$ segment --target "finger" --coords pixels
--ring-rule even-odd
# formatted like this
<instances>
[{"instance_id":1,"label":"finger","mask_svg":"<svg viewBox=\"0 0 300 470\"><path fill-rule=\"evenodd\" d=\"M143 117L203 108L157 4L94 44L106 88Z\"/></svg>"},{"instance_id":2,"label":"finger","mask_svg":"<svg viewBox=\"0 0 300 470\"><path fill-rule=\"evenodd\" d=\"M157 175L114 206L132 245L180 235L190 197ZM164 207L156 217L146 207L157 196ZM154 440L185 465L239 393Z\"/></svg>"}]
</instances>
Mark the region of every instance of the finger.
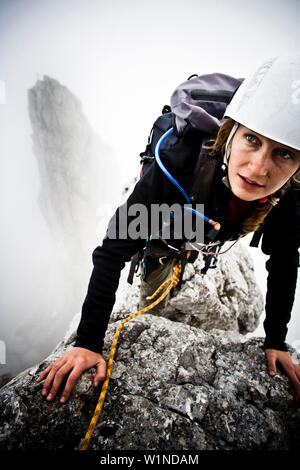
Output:
<instances>
[{"instance_id":1,"label":"finger","mask_svg":"<svg viewBox=\"0 0 300 470\"><path fill-rule=\"evenodd\" d=\"M268 371L270 376L275 376L277 372L276 365L276 356L273 354L269 354L267 355L268 367Z\"/></svg>"},{"instance_id":2,"label":"finger","mask_svg":"<svg viewBox=\"0 0 300 470\"><path fill-rule=\"evenodd\" d=\"M74 367L74 368L70 374L67 381L61 397L60 402L63 403L67 401L78 379L82 373L84 369L81 368L83 367Z\"/></svg>"},{"instance_id":3,"label":"finger","mask_svg":"<svg viewBox=\"0 0 300 470\"><path fill-rule=\"evenodd\" d=\"M45 369L44 369L36 380L38 382L39 382L45 378L52 369L54 365L55 366L61 362L61 361L59 358L58 360L52 363Z\"/></svg>"},{"instance_id":4,"label":"finger","mask_svg":"<svg viewBox=\"0 0 300 470\"><path fill-rule=\"evenodd\" d=\"M96 373L94 379L94 386L96 387L98 386L100 382L104 381L104 380L106 376L106 363L104 360L97 364L96 369Z\"/></svg>"},{"instance_id":5,"label":"finger","mask_svg":"<svg viewBox=\"0 0 300 470\"><path fill-rule=\"evenodd\" d=\"M294 398L295 402L300 405L300 389L299 384L296 388L295 386L295 391Z\"/></svg>"},{"instance_id":6,"label":"finger","mask_svg":"<svg viewBox=\"0 0 300 470\"><path fill-rule=\"evenodd\" d=\"M299 381L300 384L300 365L293 360L293 365L295 373Z\"/></svg>"},{"instance_id":7,"label":"finger","mask_svg":"<svg viewBox=\"0 0 300 470\"><path fill-rule=\"evenodd\" d=\"M295 371L296 374L298 378L298 379L300 383L300 366L298 366L300 365L296 366Z\"/></svg>"},{"instance_id":8,"label":"finger","mask_svg":"<svg viewBox=\"0 0 300 470\"><path fill-rule=\"evenodd\" d=\"M52 367L49 371L46 379L44 383L42 391L42 395L44 396L48 395L49 391L50 388L54 377L56 372L54 368Z\"/></svg>"},{"instance_id":9,"label":"finger","mask_svg":"<svg viewBox=\"0 0 300 470\"><path fill-rule=\"evenodd\" d=\"M299 379L296 373L296 368L294 364L290 362L283 362L282 365L284 369L285 374L286 374L292 383L294 387L295 393L295 398L297 401L297 397L300 397L300 384Z\"/></svg>"},{"instance_id":10,"label":"finger","mask_svg":"<svg viewBox=\"0 0 300 470\"><path fill-rule=\"evenodd\" d=\"M62 360L57 360L59 361L56 361L49 366L49 371L42 390L42 395L44 396L48 395L49 391L56 373L59 369L61 367L63 367L66 362L65 360L61 361Z\"/></svg>"},{"instance_id":11,"label":"finger","mask_svg":"<svg viewBox=\"0 0 300 470\"><path fill-rule=\"evenodd\" d=\"M54 399L67 373L71 370L73 366L69 363L65 363L65 364L57 369L53 378L52 386L49 393L46 400L50 400Z\"/></svg>"},{"instance_id":12,"label":"finger","mask_svg":"<svg viewBox=\"0 0 300 470\"><path fill-rule=\"evenodd\" d=\"M298 391L300 394L300 384L299 379L294 368L290 367L286 367L285 370L285 371L287 375L291 381L296 391Z\"/></svg>"},{"instance_id":13,"label":"finger","mask_svg":"<svg viewBox=\"0 0 300 470\"><path fill-rule=\"evenodd\" d=\"M297 405L300 405L300 388L299 383L295 388L295 394L294 398Z\"/></svg>"},{"instance_id":14,"label":"finger","mask_svg":"<svg viewBox=\"0 0 300 470\"><path fill-rule=\"evenodd\" d=\"M46 369L42 371L42 372L36 380L38 382L39 382L45 378L51 369L52 365L51 363Z\"/></svg>"}]
</instances>

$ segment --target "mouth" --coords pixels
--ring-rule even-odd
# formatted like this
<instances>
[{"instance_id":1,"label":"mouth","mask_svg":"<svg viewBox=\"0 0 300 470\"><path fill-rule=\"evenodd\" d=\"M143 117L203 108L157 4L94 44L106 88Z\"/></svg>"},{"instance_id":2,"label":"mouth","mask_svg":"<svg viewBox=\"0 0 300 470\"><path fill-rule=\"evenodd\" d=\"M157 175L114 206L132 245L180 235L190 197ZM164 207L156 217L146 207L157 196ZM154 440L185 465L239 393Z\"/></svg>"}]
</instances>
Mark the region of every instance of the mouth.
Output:
<instances>
[{"instance_id":1,"label":"mouth","mask_svg":"<svg viewBox=\"0 0 300 470\"><path fill-rule=\"evenodd\" d=\"M243 183L249 187L258 188L262 188L263 186L255 181L245 177L246 176L239 175Z\"/></svg>"}]
</instances>

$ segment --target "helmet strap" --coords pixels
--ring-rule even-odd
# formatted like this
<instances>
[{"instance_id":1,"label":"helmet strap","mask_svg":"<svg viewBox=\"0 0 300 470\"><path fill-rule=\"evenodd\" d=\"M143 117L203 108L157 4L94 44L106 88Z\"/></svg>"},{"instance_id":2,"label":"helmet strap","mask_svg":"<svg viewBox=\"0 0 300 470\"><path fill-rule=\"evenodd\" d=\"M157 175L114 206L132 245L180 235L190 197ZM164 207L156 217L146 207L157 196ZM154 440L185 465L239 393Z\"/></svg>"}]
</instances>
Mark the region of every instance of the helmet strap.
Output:
<instances>
[{"instance_id":1,"label":"helmet strap","mask_svg":"<svg viewBox=\"0 0 300 470\"><path fill-rule=\"evenodd\" d=\"M235 133L240 123L236 122L235 123L232 128L228 137L225 145L225 149L223 159L223 163L222 167L223 171L227 171L225 175L222 179L223 182L230 190L231 188L227 174L228 164L231 150L231 146L229 144Z\"/></svg>"},{"instance_id":2,"label":"helmet strap","mask_svg":"<svg viewBox=\"0 0 300 470\"><path fill-rule=\"evenodd\" d=\"M229 146L229 144L235 133L240 123L236 122L235 123L231 130L226 142L225 147L224 157L223 162L228 166L229 159L231 150L231 146Z\"/></svg>"}]
</instances>

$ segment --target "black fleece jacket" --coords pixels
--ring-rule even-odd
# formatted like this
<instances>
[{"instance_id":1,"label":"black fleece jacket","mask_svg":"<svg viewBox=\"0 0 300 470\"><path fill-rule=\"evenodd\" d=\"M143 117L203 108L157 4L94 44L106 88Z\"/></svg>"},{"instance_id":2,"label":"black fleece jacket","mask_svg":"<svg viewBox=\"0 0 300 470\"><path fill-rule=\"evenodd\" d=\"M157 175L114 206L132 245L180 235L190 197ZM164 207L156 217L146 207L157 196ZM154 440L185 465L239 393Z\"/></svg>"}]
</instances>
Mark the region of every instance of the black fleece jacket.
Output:
<instances>
[{"instance_id":1,"label":"black fleece jacket","mask_svg":"<svg viewBox=\"0 0 300 470\"><path fill-rule=\"evenodd\" d=\"M270 256L266 266L268 273L266 303L265 307L266 317L264 324L266 335L264 347L287 351L285 340L294 299L299 261L298 248L300 244L300 210L299 203L294 192L290 191L269 214L265 222L262 243L262 251ZM93 268L86 297L82 309L82 316L78 327L75 345L97 352L102 352L105 333L113 306L121 272L126 262L130 262L132 257L145 246L146 239L111 239L106 235L101 245L93 251ZM181 193L154 162L138 182L126 203L128 208L135 203L142 203L150 210L151 204L174 203L184 204L186 201ZM161 152L161 161L183 188L189 188L193 172L200 149L203 135L198 130L188 127L175 150L170 153ZM209 203L205 207L208 216L220 222L222 226L219 238L223 240L234 237L238 227L229 226L226 222L226 213L231 192L222 181L222 172L220 167L216 173ZM118 216L120 208L117 208L111 222ZM127 225L135 218L128 216Z\"/></svg>"}]
</instances>

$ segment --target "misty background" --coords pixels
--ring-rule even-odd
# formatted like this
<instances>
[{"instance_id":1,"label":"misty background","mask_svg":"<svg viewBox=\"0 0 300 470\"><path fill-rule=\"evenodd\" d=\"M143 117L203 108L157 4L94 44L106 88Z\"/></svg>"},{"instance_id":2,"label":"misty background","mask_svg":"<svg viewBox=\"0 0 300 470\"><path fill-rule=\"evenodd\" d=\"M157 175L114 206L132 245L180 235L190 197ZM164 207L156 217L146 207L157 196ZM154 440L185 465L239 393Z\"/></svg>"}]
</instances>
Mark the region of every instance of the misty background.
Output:
<instances>
[{"instance_id":1,"label":"misty background","mask_svg":"<svg viewBox=\"0 0 300 470\"><path fill-rule=\"evenodd\" d=\"M300 42L300 2L296 0L209 0L153 0L149 1L121 0L0 0L0 169L1 251L0 340L6 351L6 364L0 364L0 374L15 374L45 358L64 335L72 318L81 310L92 268L92 250L102 242L108 220L120 202L123 188L139 173L139 153L144 150L152 124L177 85L193 74L220 72L243 78L264 59L284 52L298 50ZM300 347L300 295L298 286L287 341L295 347ZM254 260L257 279L264 294L266 288L265 257L258 249L248 248ZM262 316L260 325L253 334L263 337ZM61 124L68 122L67 128L61 131ZM243 241L248 246L250 236Z\"/></svg>"}]
</instances>

